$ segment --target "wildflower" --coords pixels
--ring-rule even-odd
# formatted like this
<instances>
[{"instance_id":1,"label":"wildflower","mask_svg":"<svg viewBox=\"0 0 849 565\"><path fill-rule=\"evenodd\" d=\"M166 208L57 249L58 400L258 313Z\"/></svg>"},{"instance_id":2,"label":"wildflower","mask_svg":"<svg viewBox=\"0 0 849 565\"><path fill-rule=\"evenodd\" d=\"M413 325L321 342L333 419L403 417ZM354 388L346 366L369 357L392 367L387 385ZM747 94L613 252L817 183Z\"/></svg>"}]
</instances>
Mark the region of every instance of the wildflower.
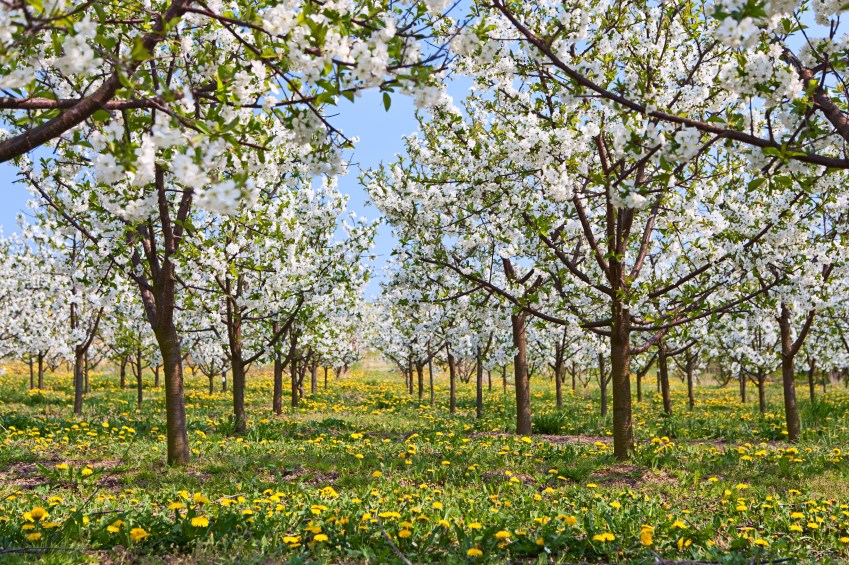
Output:
<instances>
[{"instance_id":1,"label":"wildflower","mask_svg":"<svg viewBox=\"0 0 849 565\"><path fill-rule=\"evenodd\" d=\"M170 511L171 510L178 510L184 508L185 506L183 503L179 502L172 502L169 506Z\"/></svg>"},{"instance_id":2,"label":"wildflower","mask_svg":"<svg viewBox=\"0 0 849 565\"><path fill-rule=\"evenodd\" d=\"M652 535L654 528L648 525L642 525L640 535L640 541L642 545L647 546L651 546L653 542Z\"/></svg>"},{"instance_id":3,"label":"wildflower","mask_svg":"<svg viewBox=\"0 0 849 565\"><path fill-rule=\"evenodd\" d=\"M412 533L409 529L403 529L398 532L398 537L403 538L407 538L411 537Z\"/></svg>"},{"instance_id":4,"label":"wildflower","mask_svg":"<svg viewBox=\"0 0 849 565\"><path fill-rule=\"evenodd\" d=\"M107 527L107 531L111 533L117 533L119 532L121 528L125 523L124 521L119 519L120 520L117 520Z\"/></svg>"},{"instance_id":5,"label":"wildflower","mask_svg":"<svg viewBox=\"0 0 849 565\"><path fill-rule=\"evenodd\" d=\"M482 524L479 522L473 522L467 525L471 529L480 529L482 528Z\"/></svg>"},{"instance_id":6,"label":"wildflower","mask_svg":"<svg viewBox=\"0 0 849 565\"><path fill-rule=\"evenodd\" d=\"M615 540L615 536L609 532L605 532L604 533L593 535L593 541L606 542Z\"/></svg>"},{"instance_id":7,"label":"wildflower","mask_svg":"<svg viewBox=\"0 0 849 565\"><path fill-rule=\"evenodd\" d=\"M440 502L433 502L432 507L437 510L442 510L443 508L443 504Z\"/></svg>"},{"instance_id":8,"label":"wildflower","mask_svg":"<svg viewBox=\"0 0 849 565\"><path fill-rule=\"evenodd\" d=\"M328 541L329 537L325 534L318 534L313 537L313 541L318 542L323 542Z\"/></svg>"},{"instance_id":9,"label":"wildflower","mask_svg":"<svg viewBox=\"0 0 849 565\"><path fill-rule=\"evenodd\" d=\"M207 517L203 515L195 517L191 519L191 525L194 527L206 527L209 525L209 521Z\"/></svg>"},{"instance_id":10,"label":"wildflower","mask_svg":"<svg viewBox=\"0 0 849 565\"><path fill-rule=\"evenodd\" d=\"M30 541L35 541L39 540L42 536L42 533L38 532L34 532L27 535L27 539Z\"/></svg>"},{"instance_id":11,"label":"wildflower","mask_svg":"<svg viewBox=\"0 0 849 565\"><path fill-rule=\"evenodd\" d=\"M508 531L502 530L495 533L495 538L501 540L502 540L506 539L510 537L510 533Z\"/></svg>"},{"instance_id":12,"label":"wildflower","mask_svg":"<svg viewBox=\"0 0 849 565\"><path fill-rule=\"evenodd\" d=\"M91 467L86 466L81 472L81 476L85 477L89 476L93 474L93 471Z\"/></svg>"},{"instance_id":13,"label":"wildflower","mask_svg":"<svg viewBox=\"0 0 849 565\"><path fill-rule=\"evenodd\" d=\"M467 556L470 557L479 557L483 555L483 553L480 549L476 548L471 548L467 550Z\"/></svg>"},{"instance_id":14,"label":"wildflower","mask_svg":"<svg viewBox=\"0 0 849 565\"><path fill-rule=\"evenodd\" d=\"M208 504L210 501L207 497L200 493L194 493L193 497L192 498L193 502L197 504Z\"/></svg>"},{"instance_id":15,"label":"wildflower","mask_svg":"<svg viewBox=\"0 0 849 565\"><path fill-rule=\"evenodd\" d=\"M693 543L690 539L686 539L682 537L678 539L677 546L680 551L681 550L688 547Z\"/></svg>"},{"instance_id":16,"label":"wildflower","mask_svg":"<svg viewBox=\"0 0 849 565\"><path fill-rule=\"evenodd\" d=\"M149 536L148 532L142 528L137 527L130 530L130 540L133 542L137 542Z\"/></svg>"},{"instance_id":17,"label":"wildflower","mask_svg":"<svg viewBox=\"0 0 849 565\"><path fill-rule=\"evenodd\" d=\"M55 464L55 469L58 470L62 471L63 470L67 470L69 467L67 463L60 463L56 465Z\"/></svg>"},{"instance_id":18,"label":"wildflower","mask_svg":"<svg viewBox=\"0 0 849 565\"><path fill-rule=\"evenodd\" d=\"M762 539L755 539L753 543L757 546L764 547L768 547L771 545L766 540Z\"/></svg>"},{"instance_id":19,"label":"wildflower","mask_svg":"<svg viewBox=\"0 0 849 565\"><path fill-rule=\"evenodd\" d=\"M36 506L30 511L24 514L24 518L28 521L35 522L40 521L50 515L44 508Z\"/></svg>"}]
</instances>

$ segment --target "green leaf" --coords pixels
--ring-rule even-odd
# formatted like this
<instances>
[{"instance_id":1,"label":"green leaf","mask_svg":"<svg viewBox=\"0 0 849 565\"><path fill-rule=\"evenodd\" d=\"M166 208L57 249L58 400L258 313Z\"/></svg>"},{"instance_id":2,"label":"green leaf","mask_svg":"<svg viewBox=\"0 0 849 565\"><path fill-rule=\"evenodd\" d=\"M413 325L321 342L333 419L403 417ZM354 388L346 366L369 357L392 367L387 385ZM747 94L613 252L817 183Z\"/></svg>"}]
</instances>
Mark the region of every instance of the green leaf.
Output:
<instances>
[{"instance_id":1,"label":"green leaf","mask_svg":"<svg viewBox=\"0 0 849 565\"><path fill-rule=\"evenodd\" d=\"M391 97L388 92L384 92L383 95L383 104L386 112L387 111L388 112L390 108L391 104Z\"/></svg>"}]
</instances>

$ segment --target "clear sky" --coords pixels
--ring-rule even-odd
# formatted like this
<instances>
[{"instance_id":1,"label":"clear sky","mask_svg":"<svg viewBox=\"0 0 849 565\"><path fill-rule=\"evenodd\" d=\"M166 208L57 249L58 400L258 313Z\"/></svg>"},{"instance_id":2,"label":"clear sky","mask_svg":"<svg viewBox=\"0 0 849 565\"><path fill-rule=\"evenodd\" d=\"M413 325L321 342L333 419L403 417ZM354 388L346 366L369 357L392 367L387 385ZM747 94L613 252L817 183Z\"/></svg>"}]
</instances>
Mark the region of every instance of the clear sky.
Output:
<instances>
[{"instance_id":1,"label":"clear sky","mask_svg":"<svg viewBox=\"0 0 849 565\"><path fill-rule=\"evenodd\" d=\"M353 104L344 99L337 110L339 114L331 121L349 137L358 136L361 140L351 156L352 164L347 175L339 179L339 189L350 196L349 208L357 213L370 219L378 218L380 212L366 204L367 196L358 181L360 167L365 168L376 166L381 162L391 162L403 148L403 137L416 131L415 107L410 97L398 94L393 95L389 112L384 109L382 95L375 91L366 91ZM25 209L29 194L25 187L16 182L16 168L6 164L0 164L0 224L5 235L17 231L16 216ZM393 244L390 227L382 226L378 234L374 251L377 256L375 276L367 288L367 296L373 299L379 292L379 282L380 268L387 260ZM461 99L469 85L468 79L458 81L448 88L455 101Z\"/></svg>"}]
</instances>

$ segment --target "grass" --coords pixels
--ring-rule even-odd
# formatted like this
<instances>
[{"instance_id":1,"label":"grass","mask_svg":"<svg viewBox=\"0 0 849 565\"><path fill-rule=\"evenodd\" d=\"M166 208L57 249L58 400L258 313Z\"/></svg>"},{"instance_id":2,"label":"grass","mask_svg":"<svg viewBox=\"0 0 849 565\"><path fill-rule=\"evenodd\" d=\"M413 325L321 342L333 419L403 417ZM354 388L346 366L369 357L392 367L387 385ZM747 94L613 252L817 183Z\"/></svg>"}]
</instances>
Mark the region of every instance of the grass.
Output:
<instances>
[{"instance_id":1,"label":"grass","mask_svg":"<svg viewBox=\"0 0 849 565\"><path fill-rule=\"evenodd\" d=\"M761 417L755 404L740 405L733 388L698 387L696 409L687 410L685 389L674 383L674 416L660 416L661 402L649 391L633 411L638 450L628 465L613 462L609 418L601 418L595 389L565 394L563 411L554 409L553 383L541 378L533 383L534 430L541 435L523 439L510 435L512 390L485 392L485 418L476 421L471 384L460 389L457 416L448 415L446 382L437 378L436 407L407 396L397 376L356 371L276 418L270 413L271 380L262 370L248 379L249 431L243 437L230 436L230 395L206 393L207 379L188 376L186 395L194 460L185 470L165 466L163 393L148 386L143 410L135 410L135 391L119 389L114 374L93 374L82 420L72 418L69 374L48 375L46 391L30 393L20 366L0 377L0 561L14 563L161 562L165 555L180 563L246 563L432 563L480 563L655 562L657 554L670 561L696 559L727 563L748 563L781 559L812 563L845 562L849 557L849 469L847 465L849 393L835 388L813 406L801 401L804 440L793 446L784 443L779 386L769 386L770 412Z\"/></svg>"}]
</instances>

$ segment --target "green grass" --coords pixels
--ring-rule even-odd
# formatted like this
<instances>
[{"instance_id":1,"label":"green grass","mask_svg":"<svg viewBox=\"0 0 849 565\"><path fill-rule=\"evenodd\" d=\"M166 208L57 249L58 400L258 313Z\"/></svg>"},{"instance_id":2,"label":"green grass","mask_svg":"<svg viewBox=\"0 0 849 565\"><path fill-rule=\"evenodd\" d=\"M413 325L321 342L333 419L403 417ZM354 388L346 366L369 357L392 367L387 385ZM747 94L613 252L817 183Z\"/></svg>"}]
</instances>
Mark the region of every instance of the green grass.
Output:
<instances>
[{"instance_id":1,"label":"green grass","mask_svg":"<svg viewBox=\"0 0 849 565\"><path fill-rule=\"evenodd\" d=\"M804 439L794 447L784 443L779 386L769 386L769 412L761 417L755 404L739 405L734 388L698 387L696 409L687 410L684 387L673 386L674 416L664 418L652 389L634 409L637 452L628 465L613 462L609 418L600 418L597 390L565 394L563 411L555 410L552 382L537 378L533 383L534 431L545 436L521 439L508 434L513 425L512 390L485 392L485 418L475 420L472 385L461 385L457 416L448 415L446 381L437 378L436 407L407 396L397 376L357 371L277 418L270 413L271 381L264 372L249 378L249 430L242 438L230 435L230 397L222 393L207 395L205 378L187 378L187 400L193 460L188 469L166 467L162 392L148 387L143 410L136 411L134 390L119 390L113 374L94 374L82 420L72 418L69 375L48 376L45 393L27 393L24 373L11 371L0 379L0 548L27 550L23 554L0 553L3 563L160 562L165 554L187 563L265 563L365 563L412 562L570 563L583 561L654 563L655 553L669 560L701 559L726 563L747 563L785 558L816 564L849 560L848 393L838 388L813 405L800 401ZM651 526L651 547L640 541ZM39 519L37 506L50 514Z\"/></svg>"}]
</instances>

